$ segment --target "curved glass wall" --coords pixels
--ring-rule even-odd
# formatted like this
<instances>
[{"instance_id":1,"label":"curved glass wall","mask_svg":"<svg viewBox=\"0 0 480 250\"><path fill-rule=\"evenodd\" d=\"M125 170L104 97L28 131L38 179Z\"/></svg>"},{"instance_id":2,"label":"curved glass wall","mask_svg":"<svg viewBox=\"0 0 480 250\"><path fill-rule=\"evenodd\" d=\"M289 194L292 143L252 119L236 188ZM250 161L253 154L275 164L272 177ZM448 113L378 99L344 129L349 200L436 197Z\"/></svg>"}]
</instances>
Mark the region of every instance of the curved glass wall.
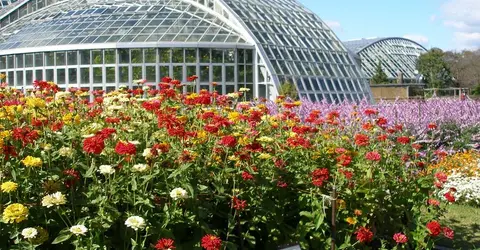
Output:
<instances>
[{"instance_id":1,"label":"curved glass wall","mask_svg":"<svg viewBox=\"0 0 480 250\"><path fill-rule=\"evenodd\" d=\"M374 39L363 39L344 42L345 46L354 52L360 57L363 71L368 78L372 78L375 74L376 67L380 61L383 68L389 79L395 79L398 77L398 73L401 72L405 81L408 82L416 82L417 75L415 73L417 60L421 54L427 51L424 47L413 41L402 38L378 38Z\"/></svg>"}]
</instances>

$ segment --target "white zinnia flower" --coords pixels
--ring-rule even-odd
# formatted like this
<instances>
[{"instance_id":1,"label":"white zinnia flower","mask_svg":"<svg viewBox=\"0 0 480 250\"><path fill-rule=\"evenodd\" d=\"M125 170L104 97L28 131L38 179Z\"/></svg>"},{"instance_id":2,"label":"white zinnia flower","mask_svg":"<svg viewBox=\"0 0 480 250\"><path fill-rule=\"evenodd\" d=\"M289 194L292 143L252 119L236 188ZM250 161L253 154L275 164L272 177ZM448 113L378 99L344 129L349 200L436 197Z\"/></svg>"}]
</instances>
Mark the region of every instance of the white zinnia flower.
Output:
<instances>
[{"instance_id":1,"label":"white zinnia flower","mask_svg":"<svg viewBox=\"0 0 480 250\"><path fill-rule=\"evenodd\" d=\"M144 164L136 164L132 167L135 172L143 172L147 170L148 169L148 165Z\"/></svg>"},{"instance_id":2,"label":"white zinnia flower","mask_svg":"<svg viewBox=\"0 0 480 250\"><path fill-rule=\"evenodd\" d=\"M110 175L115 173L115 169L110 165L101 165L99 168L98 172L99 172L104 175Z\"/></svg>"},{"instance_id":3,"label":"white zinnia flower","mask_svg":"<svg viewBox=\"0 0 480 250\"><path fill-rule=\"evenodd\" d=\"M144 228L146 224L144 219L142 217L138 216L132 216L126 219L128 220L125 221L125 225L135 230L136 232L138 229L142 229Z\"/></svg>"},{"instance_id":4,"label":"white zinnia flower","mask_svg":"<svg viewBox=\"0 0 480 250\"><path fill-rule=\"evenodd\" d=\"M56 192L56 193L45 196L42 199L42 206L49 208L53 206L57 206L66 204L66 197L60 192Z\"/></svg>"},{"instance_id":5,"label":"white zinnia flower","mask_svg":"<svg viewBox=\"0 0 480 250\"><path fill-rule=\"evenodd\" d=\"M30 228L27 228L23 229L21 233L22 235L25 239L31 239L35 238L38 234L38 233L37 229L29 227Z\"/></svg>"},{"instance_id":6,"label":"white zinnia flower","mask_svg":"<svg viewBox=\"0 0 480 250\"><path fill-rule=\"evenodd\" d=\"M238 90L241 92L247 92L251 90L248 88L243 87Z\"/></svg>"},{"instance_id":7,"label":"white zinnia flower","mask_svg":"<svg viewBox=\"0 0 480 250\"><path fill-rule=\"evenodd\" d=\"M187 192L187 191L182 188L174 188L170 193L171 198L173 198L175 200L186 198L188 197Z\"/></svg>"},{"instance_id":8,"label":"white zinnia flower","mask_svg":"<svg viewBox=\"0 0 480 250\"><path fill-rule=\"evenodd\" d=\"M75 235L85 235L85 233L89 230L83 225L77 225L73 226L68 230Z\"/></svg>"},{"instance_id":9,"label":"white zinnia flower","mask_svg":"<svg viewBox=\"0 0 480 250\"><path fill-rule=\"evenodd\" d=\"M151 151L151 148L147 148L143 151L142 155L147 159L149 159L153 157L153 155Z\"/></svg>"},{"instance_id":10,"label":"white zinnia flower","mask_svg":"<svg viewBox=\"0 0 480 250\"><path fill-rule=\"evenodd\" d=\"M138 141L130 141L128 142L135 145L139 145L141 143Z\"/></svg>"},{"instance_id":11,"label":"white zinnia flower","mask_svg":"<svg viewBox=\"0 0 480 250\"><path fill-rule=\"evenodd\" d=\"M239 98L239 94L237 93L228 93L227 96L233 99L235 99Z\"/></svg>"},{"instance_id":12,"label":"white zinnia flower","mask_svg":"<svg viewBox=\"0 0 480 250\"><path fill-rule=\"evenodd\" d=\"M58 151L61 156L67 157L71 157L73 154L73 150L71 148L67 147L63 147L58 150L60 151Z\"/></svg>"}]
</instances>

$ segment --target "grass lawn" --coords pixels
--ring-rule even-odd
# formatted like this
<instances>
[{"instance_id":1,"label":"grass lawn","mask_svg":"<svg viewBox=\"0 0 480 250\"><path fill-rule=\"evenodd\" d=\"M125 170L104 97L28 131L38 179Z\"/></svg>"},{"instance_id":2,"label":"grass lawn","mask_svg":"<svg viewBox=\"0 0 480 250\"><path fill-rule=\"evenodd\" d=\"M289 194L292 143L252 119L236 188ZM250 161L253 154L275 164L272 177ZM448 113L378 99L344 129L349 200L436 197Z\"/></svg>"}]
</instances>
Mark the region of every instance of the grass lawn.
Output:
<instances>
[{"instance_id":1,"label":"grass lawn","mask_svg":"<svg viewBox=\"0 0 480 250\"><path fill-rule=\"evenodd\" d=\"M480 249L480 208L470 207L472 206L455 205L451 205L448 210L448 212L442 220L442 225L448 226L452 228L455 232L455 237L453 242L446 240L441 240L438 245L450 248L457 249Z\"/></svg>"}]
</instances>

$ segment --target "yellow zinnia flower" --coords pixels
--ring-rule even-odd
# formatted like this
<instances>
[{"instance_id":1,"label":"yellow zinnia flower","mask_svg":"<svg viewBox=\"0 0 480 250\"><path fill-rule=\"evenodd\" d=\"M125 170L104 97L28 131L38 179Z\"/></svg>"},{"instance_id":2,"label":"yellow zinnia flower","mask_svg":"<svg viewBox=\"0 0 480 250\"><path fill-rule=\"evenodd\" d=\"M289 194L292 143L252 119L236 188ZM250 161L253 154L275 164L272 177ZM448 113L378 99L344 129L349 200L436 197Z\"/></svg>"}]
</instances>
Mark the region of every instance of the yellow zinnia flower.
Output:
<instances>
[{"instance_id":1,"label":"yellow zinnia flower","mask_svg":"<svg viewBox=\"0 0 480 250\"><path fill-rule=\"evenodd\" d=\"M348 217L346 220L346 222L350 224L350 225L354 225L358 222L357 221L356 219L352 217Z\"/></svg>"},{"instance_id":2,"label":"yellow zinnia flower","mask_svg":"<svg viewBox=\"0 0 480 250\"><path fill-rule=\"evenodd\" d=\"M19 223L27 219L28 213L28 208L21 204L15 203L6 207L4 211L3 212L3 221L7 223Z\"/></svg>"},{"instance_id":3,"label":"yellow zinnia flower","mask_svg":"<svg viewBox=\"0 0 480 250\"><path fill-rule=\"evenodd\" d=\"M42 164L42 160L40 158L29 156L27 156L22 162L25 166L30 167L40 167Z\"/></svg>"},{"instance_id":4,"label":"yellow zinnia flower","mask_svg":"<svg viewBox=\"0 0 480 250\"><path fill-rule=\"evenodd\" d=\"M46 107L46 103L43 99L34 97L30 97L26 99L26 105L31 108L42 108Z\"/></svg>"},{"instance_id":5,"label":"yellow zinnia flower","mask_svg":"<svg viewBox=\"0 0 480 250\"><path fill-rule=\"evenodd\" d=\"M1 191L7 193L13 192L17 190L18 184L14 182L10 181L9 181L2 183L2 185L0 187Z\"/></svg>"}]
</instances>

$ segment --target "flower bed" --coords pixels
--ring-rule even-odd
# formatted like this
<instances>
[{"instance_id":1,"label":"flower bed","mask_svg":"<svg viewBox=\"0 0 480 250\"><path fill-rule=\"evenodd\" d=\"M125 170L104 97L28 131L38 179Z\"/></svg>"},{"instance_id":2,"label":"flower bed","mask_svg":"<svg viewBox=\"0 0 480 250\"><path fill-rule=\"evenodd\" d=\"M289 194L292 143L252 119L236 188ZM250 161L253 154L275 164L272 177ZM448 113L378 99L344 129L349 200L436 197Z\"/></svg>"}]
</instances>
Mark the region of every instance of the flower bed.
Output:
<instances>
[{"instance_id":1,"label":"flower bed","mask_svg":"<svg viewBox=\"0 0 480 250\"><path fill-rule=\"evenodd\" d=\"M9 89L2 89L2 108L0 114L2 154L0 208L2 219L0 230L0 246L9 249L146 249L274 249L282 244L299 243L303 249L329 249L334 237L337 247L408 248L414 249L431 248L439 235L452 239L454 231L436 221L443 211L439 201L430 196L435 190L434 184L446 182L441 174L434 175L425 170L433 151L413 143L414 138L399 125L385 118L376 110L358 108L345 119L338 111L310 110L308 114L301 110L301 103L279 100L275 111L265 105L240 102L242 93L224 96L206 92L184 95L179 93L180 82L165 78L160 85L160 90L148 90L149 99L142 99L143 90L122 90L106 94L98 91L92 104L82 98L85 92L75 89L61 93L53 83L36 82L37 92L28 97ZM336 222L335 228L330 224L333 218Z\"/></svg>"}]
</instances>

